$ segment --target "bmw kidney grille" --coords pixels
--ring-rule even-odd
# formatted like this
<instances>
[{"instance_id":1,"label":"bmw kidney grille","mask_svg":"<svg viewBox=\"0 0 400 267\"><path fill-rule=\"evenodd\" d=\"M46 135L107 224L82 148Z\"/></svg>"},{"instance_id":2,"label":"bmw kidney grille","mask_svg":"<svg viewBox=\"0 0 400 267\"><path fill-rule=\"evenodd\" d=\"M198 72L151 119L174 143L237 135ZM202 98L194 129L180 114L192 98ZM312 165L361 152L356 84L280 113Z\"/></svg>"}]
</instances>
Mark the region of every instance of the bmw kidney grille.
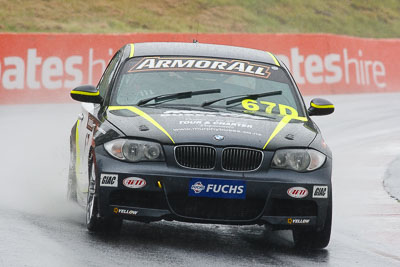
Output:
<instances>
[{"instance_id":1,"label":"bmw kidney grille","mask_svg":"<svg viewBox=\"0 0 400 267\"><path fill-rule=\"evenodd\" d=\"M175 159L179 165L186 168L199 169L213 169L216 164L217 156L216 149L210 146L184 145L184 146L175 146ZM262 163L263 157L262 151L245 148L226 148L222 151L221 160L223 169L229 171L253 171L258 169Z\"/></svg>"}]
</instances>

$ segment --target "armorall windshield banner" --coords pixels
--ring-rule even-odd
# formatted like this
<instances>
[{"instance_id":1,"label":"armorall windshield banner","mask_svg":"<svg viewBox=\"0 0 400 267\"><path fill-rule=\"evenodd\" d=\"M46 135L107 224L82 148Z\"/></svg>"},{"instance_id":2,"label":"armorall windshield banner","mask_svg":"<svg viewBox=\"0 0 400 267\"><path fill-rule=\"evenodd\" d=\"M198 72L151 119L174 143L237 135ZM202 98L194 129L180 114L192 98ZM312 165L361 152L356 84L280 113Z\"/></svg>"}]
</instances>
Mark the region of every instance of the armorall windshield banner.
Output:
<instances>
[{"instance_id":1,"label":"armorall windshield banner","mask_svg":"<svg viewBox=\"0 0 400 267\"><path fill-rule=\"evenodd\" d=\"M37 103L70 102L69 91L78 85L89 84L96 85L100 78L102 73L113 54L122 46L128 43L165 41L170 42L191 42L195 39L202 43L224 44L258 49L274 53L279 58L289 67L302 93L307 95L400 91L400 39L369 39L323 34L134 34L120 34L116 35L92 34L24 34L2 33L0 37L0 104Z\"/></svg>"}]
</instances>

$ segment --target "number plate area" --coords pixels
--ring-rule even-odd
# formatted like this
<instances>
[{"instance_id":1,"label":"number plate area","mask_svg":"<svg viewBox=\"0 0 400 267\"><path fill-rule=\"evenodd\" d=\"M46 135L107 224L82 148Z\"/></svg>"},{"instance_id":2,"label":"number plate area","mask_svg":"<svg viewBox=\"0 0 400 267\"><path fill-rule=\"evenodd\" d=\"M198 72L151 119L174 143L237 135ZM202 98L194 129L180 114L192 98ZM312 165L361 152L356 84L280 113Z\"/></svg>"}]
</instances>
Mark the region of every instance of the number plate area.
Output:
<instances>
[{"instance_id":1,"label":"number plate area","mask_svg":"<svg viewBox=\"0 0 400 267\"><path fill-rule=\"evenodd\" d=\"M239 180L212 179L196 178L192 178L189 184L188 195L192 197L222 198L229 199L246 199L246 182Z\"/></svg>"}]
</instances>

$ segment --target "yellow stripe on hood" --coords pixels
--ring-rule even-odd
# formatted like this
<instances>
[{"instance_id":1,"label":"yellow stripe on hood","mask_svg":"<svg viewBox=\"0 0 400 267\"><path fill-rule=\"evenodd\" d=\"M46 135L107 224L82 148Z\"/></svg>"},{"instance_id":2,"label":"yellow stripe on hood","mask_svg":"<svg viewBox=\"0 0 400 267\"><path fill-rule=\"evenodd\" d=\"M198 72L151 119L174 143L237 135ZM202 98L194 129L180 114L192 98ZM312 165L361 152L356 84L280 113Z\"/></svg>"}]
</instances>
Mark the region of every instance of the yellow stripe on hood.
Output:
<instances>
[{"instance_id":1,"label":"yellow stripe on hood","mask_svg":"<svg viewBox=\"0 0 400 267\"><path fill-rule=\"evenodd\" d=\"M267 146L278 133L293 119L301 121L308 121L306 117L302 117L290 115L285 115L275 128L271 135L265 144L263 148L264 150Z\"/></svg>"},{"instance_id":2,"label":"yellow stripe on hood","mask_svg":"<svg viewBox=\"0 0 400 267\"><path fill-rule=\"evenodd\" d=\"M175 144L174 140L173 139L167 131L156 121L149 115L138 108L131 106L112 106L108 107L108 110L128 110L140 116L145 119L151 123L161 131Z\"/></svg>"}]
</instances>

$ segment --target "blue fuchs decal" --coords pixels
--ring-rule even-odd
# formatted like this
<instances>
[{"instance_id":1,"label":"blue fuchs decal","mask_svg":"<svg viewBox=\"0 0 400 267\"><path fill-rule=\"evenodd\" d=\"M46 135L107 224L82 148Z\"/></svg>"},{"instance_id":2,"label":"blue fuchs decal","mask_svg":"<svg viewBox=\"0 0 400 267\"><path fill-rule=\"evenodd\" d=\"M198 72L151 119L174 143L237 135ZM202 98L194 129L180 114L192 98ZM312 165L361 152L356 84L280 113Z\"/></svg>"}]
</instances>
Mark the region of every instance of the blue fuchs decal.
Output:
<instances>
[{"instance_id":1,"label":"blue fuchs decal","mask_svg":"<svg viewBox=\"0 0 400 267\"><path fill-rule=\"evenodd\" d=\"M218 198L237 199L246 199L246 185L245 181L232 180L212 179L192 178L189 185L189 196L200 197Z\"/></svg>"}]
</instances>

